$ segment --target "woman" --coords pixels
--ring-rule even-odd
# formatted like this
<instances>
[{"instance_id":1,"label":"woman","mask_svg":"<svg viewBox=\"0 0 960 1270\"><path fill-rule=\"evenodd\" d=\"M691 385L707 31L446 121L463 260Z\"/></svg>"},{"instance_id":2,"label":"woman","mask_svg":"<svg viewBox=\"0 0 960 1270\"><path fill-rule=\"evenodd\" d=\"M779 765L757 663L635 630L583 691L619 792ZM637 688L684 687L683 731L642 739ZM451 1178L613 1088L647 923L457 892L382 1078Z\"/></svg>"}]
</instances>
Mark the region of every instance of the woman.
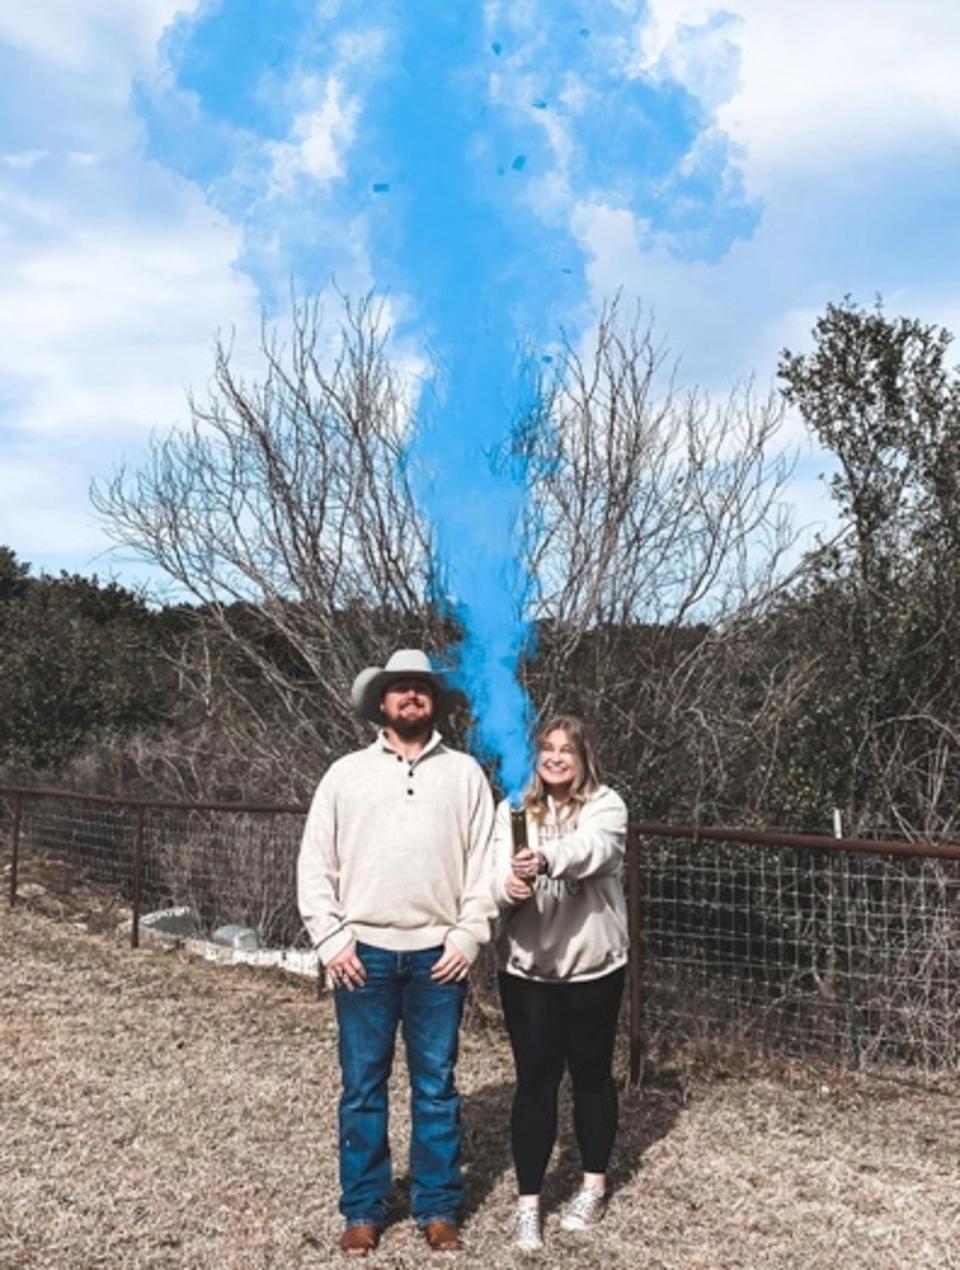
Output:
<instances>
[{"instance_id":1,"label":"woman","mask_svg":"<svg viewBox=\"0 0 960 1270\"><path fill-rule=\"evenodd\" d=\"M496 897L503 913L498 948L500 993L518 1074L511 1119L512 1146L518 1184L515 1245L526 1251L543 1247L539 1199L545 1169L556 1137L558 1088L565 1068L569 1068L573 1084L574 1124L583 1170L582 1186L560 1222L565 1230L584 1230L594 1225L604 1212L606 1173L617 1127L617 1097L611 1067L627 958L628 936L622 879L627 817L623 799L600 782L594 751L578 718L562 715L547 722L538 735L536 770L524 798L528 847L514 855L508 802L503 802L497 811L495 882Z\"/></svg>"}]
</instances>

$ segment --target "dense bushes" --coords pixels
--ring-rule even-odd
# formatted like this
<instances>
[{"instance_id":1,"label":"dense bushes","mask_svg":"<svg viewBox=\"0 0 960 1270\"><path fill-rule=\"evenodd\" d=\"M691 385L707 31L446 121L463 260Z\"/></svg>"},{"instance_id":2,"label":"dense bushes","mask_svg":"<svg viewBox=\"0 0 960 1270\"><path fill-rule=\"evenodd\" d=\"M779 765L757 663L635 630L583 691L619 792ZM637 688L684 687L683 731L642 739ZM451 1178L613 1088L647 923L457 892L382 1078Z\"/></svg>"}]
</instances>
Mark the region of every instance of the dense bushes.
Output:
<instances>
[{"instance_id":1,"label":"dense bushes","mask_svg":"<svg viewBox=\"0 0 960 1270\"><path fill-rule=\"evenodd\" d=\"M59 772L92 742L118 744L136 730L154 728L167 718L171 688L169 673L161 654L165 639L163 618L149 610L142 599L114 583L104 584L80 576L34 577L9 548L0 548L0 767L8 773L20 770Z\"/></svg>"}]
</instances>

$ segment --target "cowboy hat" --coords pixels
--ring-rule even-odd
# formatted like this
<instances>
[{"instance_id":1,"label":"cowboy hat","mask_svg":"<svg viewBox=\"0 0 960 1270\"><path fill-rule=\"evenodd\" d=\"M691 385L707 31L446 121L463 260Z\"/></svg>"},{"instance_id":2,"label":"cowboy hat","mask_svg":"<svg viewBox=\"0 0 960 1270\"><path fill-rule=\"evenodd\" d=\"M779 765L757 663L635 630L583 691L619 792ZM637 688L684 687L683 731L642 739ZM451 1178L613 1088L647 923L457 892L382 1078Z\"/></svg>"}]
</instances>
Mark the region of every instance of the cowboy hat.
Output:
<instances>
[{"instance_id":1,"label":"cowboy hat","mask_svg":"<svg viewBox=\"0 0 960 1270\"><path fill-rule=\"evenodd\" d=\"M355 710L363 718L377 724L382 724L381 702L383 694L392 680L415 677L427 680L433 686L435 697L438 701L446 686L443 674L434 670L426 653L418 649L400 649L391 656L384 667L367 667L356 676L351 689L351 699Z\"/></svg>"}]
</instances>

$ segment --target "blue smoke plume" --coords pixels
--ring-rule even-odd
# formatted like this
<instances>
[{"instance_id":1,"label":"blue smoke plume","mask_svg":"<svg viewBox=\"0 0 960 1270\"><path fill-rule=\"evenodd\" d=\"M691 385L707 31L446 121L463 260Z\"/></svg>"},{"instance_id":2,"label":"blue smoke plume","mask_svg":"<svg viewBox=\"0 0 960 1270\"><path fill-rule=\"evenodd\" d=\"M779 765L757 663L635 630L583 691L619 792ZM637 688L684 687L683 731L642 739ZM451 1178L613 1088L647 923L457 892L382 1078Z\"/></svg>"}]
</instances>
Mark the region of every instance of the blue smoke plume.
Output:
<instances>
[{"instance_id":1,"label":"blue smoke plume","mask_svg":"<svg viewBox=\"0 0 960 1270\"><path fill-rule=\"evenodd\" d=\"M536 123L491 101L490 82L499 61L476 6L435 4L428 19L409 30L372 96L362 148L390 193L374 210L370 223L373 258L389 260L399 288L414 297L416 322L429 341L440 372L421 397L411 461L422 504L436 530L443 598L454 607L467 633L459 662L460 676L473 701L484 747L501 757L500 782L515 795L529 774L529 709L516 678L517 661L529 639L517 537L525 490L524 471L496 461L505 438L537 408L535 375L521 363L520 341L544 349L551 321L583 291L582 265L567 236L541 225L538 236L531 233L530 185L547 170L546 139Z\"/></svg>"},{"instance_id":2,"label":"blue smoke plume","mask_svg":"<svg viewBox=\"0 0 960 1270\"><path fill-rule=\"evenodd\" d=\"M421 394L409 460L422 505L437 534L437 593L463 620L467 634L458 669L477 712L483 744L501 759L501 782L514 795L529 775L529 708L516 679L517 660L530 641L517 534L526 491L523 465L501 461L512 431L538 415L538 370L562 321L577 329L588 321L585 249L573 226L593 206L629 210L680 255L711 259L753 225L725 142L698 101L678 84L635 71L636 36L645 12L639 0L517 0L483 5L434 0L406 3L285 0L223 0L176 24L167 40L168 73L160 83L144 85L138 100L155 155L203 185L209 197L246 225L244 266L258 281L268 305L289 274L309 280L349 272L348 261L366 260L375 285L403 301L399 335L414 333L439 368Z\"/></svg>"}]
</instances>

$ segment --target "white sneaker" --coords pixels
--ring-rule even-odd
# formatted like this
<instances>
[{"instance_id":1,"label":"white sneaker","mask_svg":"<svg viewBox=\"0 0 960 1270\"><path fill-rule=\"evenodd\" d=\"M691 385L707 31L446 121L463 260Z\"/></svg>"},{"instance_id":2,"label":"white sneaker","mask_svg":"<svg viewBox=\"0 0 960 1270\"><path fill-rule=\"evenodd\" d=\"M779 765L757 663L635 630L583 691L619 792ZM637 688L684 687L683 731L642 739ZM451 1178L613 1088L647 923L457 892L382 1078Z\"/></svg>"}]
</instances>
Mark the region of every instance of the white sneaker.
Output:
<instances>
[{"instance_id":1,"label":"white sneaker","mask_svg":"<svg viewBox=\"0 0 960 1270\"><path fill-rule=\"evenodd\" d=\"M583 1231L595 1226L603 1216L606 1205L605 1193L595 1188L583 1187L570 1203L560 1223L562 1229L568 1231Z\"/></svg>"},{"instance_id":2,"label":"white sneaker","mask_svg":"<svg viewBox=\"0 0 960 1270\"><path fill-rule=\"evenodd\" d=\"M523 1206L517 1206L515 1220L514 1248L521 1251L538 1251L543 1249L540 1213L538 1208Z\"/></svg>"}]
</instances>

